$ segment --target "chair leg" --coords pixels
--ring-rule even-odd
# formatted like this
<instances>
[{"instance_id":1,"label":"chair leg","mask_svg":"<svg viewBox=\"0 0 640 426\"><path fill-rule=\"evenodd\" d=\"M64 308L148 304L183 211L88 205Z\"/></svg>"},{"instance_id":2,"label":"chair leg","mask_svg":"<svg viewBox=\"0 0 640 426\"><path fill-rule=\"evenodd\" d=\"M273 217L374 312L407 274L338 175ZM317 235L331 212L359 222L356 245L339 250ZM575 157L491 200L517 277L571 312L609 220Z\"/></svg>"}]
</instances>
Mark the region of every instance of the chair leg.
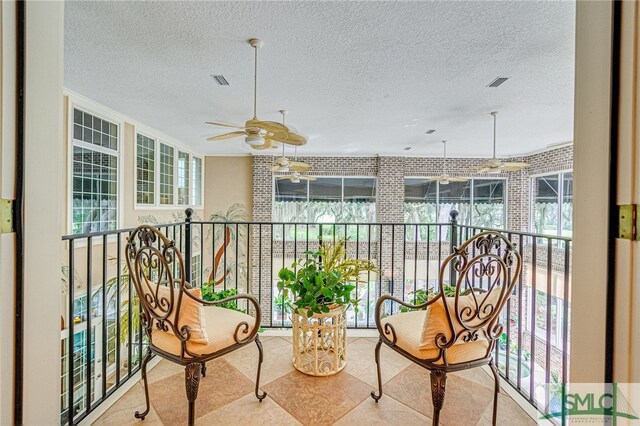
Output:
<instances>
[{"instance_id":1,"label":"chair leg","mask_svg":"<svg viewBox=\"0 0 640 426\"><path fill-rule=\"evenodd\" d=\"M186 392L189 406L188 407L188 425L193 426L195 421L195 401L197 397L202 367L201 363L195 362L186 365L185 374L185 378Z\"/></svg>"},{"instance_id":2,"label":"chair leg","mask_svg":"<svg viewBox=\"0 0 640 426\"><path fill-rule=\"evenodd\" d=\"M431 386L432 400L434 408L432 423L434 425L439 425L439 420L440 412L443 406L445 394L446 380L446 373L441 370L431 370L430 374L431 382Z\"/></svg>"},{"instance_id":3,"label":"chair leg","mask_svg":"<svg viewBox=\"0 0 640 426\"><path fill-rule=\"evenodd\" d=\"M263 349L262 344L257 335L255 341L259 351L259 356L257 374L255 389L255 394L260 403L268 395L264 391L260 393L259 389L260 381L261 369L261 365L263 361Z\"/></svg>"},{"instance_id":4,"label":"chair leg","mask_svg":"<svg viewBox=\"0 0 640 426\"><path fill-rule=\"evenodd\" d=\"M380 356L380 352L382 343L382 339L381 337L376 345L375 352L375 360L377 369L378 389L378 394L376 395L375 391L370 392L372 397L377 404L382 395L382 382L381 375Z\"/></svg>"},{"instance_id":5,"label":"chair leg","mask_svg":"<svg viewBox=\"0 0 640 426\"><path fill-rule=\"evenodd\" d=\"M495 381L493 410L492 425L496 426L497 422L497 411L498 395L500 391L500 386L499 381L500 377L496 368L492 361L489 365L492 371Z\"/></svg>"},{"instance_id":6,"label":"chair leg","mask_svg":"<svg viewBox=\"0 0 640 426\"><path fill-rule=\"evenodd\" d=\"M146 406L145 411L141 413L138 411L135 412L134 416L139 419L144 420L146 416L150 410L150 403L148 387L147 378L147 364L151 357L151 351L147 349L147 352L142 362L142 378L144 386L145 394L145 400Z\"/></svg>"}]
</instances>

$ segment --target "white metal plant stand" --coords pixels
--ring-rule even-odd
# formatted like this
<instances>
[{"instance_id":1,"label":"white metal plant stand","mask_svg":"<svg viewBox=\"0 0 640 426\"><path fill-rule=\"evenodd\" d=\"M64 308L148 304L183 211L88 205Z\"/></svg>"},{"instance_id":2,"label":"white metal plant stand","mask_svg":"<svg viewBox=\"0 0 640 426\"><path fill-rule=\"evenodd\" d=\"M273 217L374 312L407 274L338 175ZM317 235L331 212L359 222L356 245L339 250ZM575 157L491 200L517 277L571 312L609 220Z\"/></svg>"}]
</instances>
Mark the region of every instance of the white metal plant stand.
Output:
<instances>
[{"instance_id":1,"label":"white metal plant stand","mask_svg":"<svg viewBox=\"0 0 640 426\"><path fill-rule=\"evenodd\" d=\"M346 366L346 314L347 306L339 306L327 313L315 314L310 318L300 314L294 310L292 314L293 334L293 364L296 369L305 374L316 376L329 376L339 372Z\"/></svg>"}]
</instances>

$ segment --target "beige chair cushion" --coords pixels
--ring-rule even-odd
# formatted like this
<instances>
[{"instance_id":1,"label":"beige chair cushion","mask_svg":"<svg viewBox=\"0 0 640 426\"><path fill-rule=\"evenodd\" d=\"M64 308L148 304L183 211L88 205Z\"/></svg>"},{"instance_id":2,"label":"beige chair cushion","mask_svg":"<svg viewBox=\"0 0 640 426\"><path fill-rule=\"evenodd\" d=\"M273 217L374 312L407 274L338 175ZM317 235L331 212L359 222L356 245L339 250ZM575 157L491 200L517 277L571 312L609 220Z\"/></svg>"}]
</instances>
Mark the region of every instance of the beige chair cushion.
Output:
<instances>
[{"instance_id":1,"label":"beige chair cushion","mask_svg":"<svg viewBox=\"0 0 640 426\"><path fill-rule=\"evenodd\" d=\"M393 326L397 340L396 345L416 358L425 360L439 357L440 352L440 348L430 348L426 349L420 348L420 344L422 335L422 330L427 314L427 310L422 310L397 314L381 319L382 326L387 323ZM446 356L448 364L454 364L472 361L485 357L489 343L485 340L478 340L478 341L456 345L446 349ZM433 362L436 364L444 364L443 359ZM386 335L387 339L392 336Z\"/></svg>"},{"instance_id":2,"label":"beige chair cushion","mask_svg":"<svg viewBox=\"0 0 640 426\"><path fill-rule=\"evenodd\" d=\"M447 319L447 316L442 298L427 307L425 320L422 326L422 336L419 345L420 349L432 349L437 348L435 341L437 335L443 332L448 341L451 337L451 327ZM477 306L485 307L490 305L495 307L500 297L502 287L495 287L488 293L476 294ZM464 329L463 325L459 322L455 313L455 297L445 297L446 301L456 335ZM471 293L458 298L458 311L463 313L463 309L467 307L475 311L476 304ZM487 312L481 319L475 318L466 322L466 326L477 326L491 313ZM481 331L478 335L478 340L487 339ZM464 343L462 339L458 339L453 346Z\"/></svg>"},{"instance_id":3,"label":"beige chair cushion","mask_svg":"<svg viewBox=\"0 0 640 426\"><path fill-rule=\"evenodd\" d=\"M205 344L209 341L206 328L206 321L203 309L203 304L183 294L179 314L179 318L175 321L175 312L177 309L179 290L174 288L174 301L172 313L169 318L176 326L179 331L184 326L189 326L190 330L190 341L194 343ZM166 286L160 286L158 290L158 299L163 298L169 299L171 290ZM202 298L200 288L186 290L198 298ZM174 335L173 331L170 327L166 334Z\"/></svg>"},{"instance_id":4,"label":"beige chair cushion","mask_svg":"<svg viewBox=\"0 0 640 426\"><path fill-rule=\"evenodd\" d=\"M235 331L238 325L244 321L249 324L248 333L252 330L255 323L255 318L240 312L224 308L207 306L203 308L205 321L207 325L206 330L208 338L205 344L199 343L187 342L187 350L197 355L204 355L214 353L231 346L236 343L234 337ZM179 356L181 352L181 341L173 333L169 334L155 329L152 332L152 337L153 345L166 352ZM244 327L239 330L239 339L246 336L242 333ZM185 357L190 357L186 352Z\"/></svg>"}]
</instances>

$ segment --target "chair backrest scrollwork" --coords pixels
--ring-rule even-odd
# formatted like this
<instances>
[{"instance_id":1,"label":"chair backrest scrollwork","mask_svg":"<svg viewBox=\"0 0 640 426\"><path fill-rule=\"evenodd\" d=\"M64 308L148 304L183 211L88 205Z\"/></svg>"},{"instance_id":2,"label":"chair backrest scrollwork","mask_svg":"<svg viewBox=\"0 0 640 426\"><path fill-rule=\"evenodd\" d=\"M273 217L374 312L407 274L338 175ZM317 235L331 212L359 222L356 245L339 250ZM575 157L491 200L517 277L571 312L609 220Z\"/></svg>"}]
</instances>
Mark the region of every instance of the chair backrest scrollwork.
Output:
<instances>
[{"instance_id":1,"label":"chair backrest scrollwork","mask_svg":"<svg viewBox=\"0 0 640 426\"><path fill-rule=\"evenodd\" d=\"M453 249L453 253L446 258L440 269L439 282L441 283L439 293L436 298L448 301L443 304L450 330L449 336L439 335L436 342L437 346L444 349L456 343L477 341L480 337L489 340L489 352L503 331L503 325L499 322L502 309L508 301L522 269L522 259L514 244L499 232L487 231L478 234ZM451 277L455 277L455 293L455 298L445 298L444 279Z\"/></svg>"},{"instance_id":2,"label":"chair backrest scrollwork","mask_svg":"<svg viewBox=\"0 0 640 426\"><path fill-rule=\"evenodd\" d=\"M179 315L184 290L189 287L184 277L184 265L182 255L176 247L174 241L170 240L159 230L149 225L142 225L135 229L128 238L125 250L125 255L130 278L133 283L141 304L141 322L151 340L152 330L154 326L163 331L174 334L182 340L184 333L175 322Z\"/></svg>"}]
</instances>

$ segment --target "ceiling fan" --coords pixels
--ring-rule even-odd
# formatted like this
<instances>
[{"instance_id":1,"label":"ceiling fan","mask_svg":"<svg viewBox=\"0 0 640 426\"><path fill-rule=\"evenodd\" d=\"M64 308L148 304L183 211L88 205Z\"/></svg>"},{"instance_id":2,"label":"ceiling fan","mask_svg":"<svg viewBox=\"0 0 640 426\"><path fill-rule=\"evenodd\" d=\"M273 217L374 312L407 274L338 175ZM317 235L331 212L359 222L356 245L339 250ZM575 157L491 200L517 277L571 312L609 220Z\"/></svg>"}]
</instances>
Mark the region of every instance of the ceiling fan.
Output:
<instances>
[{"instance_id":1,"label":"ceiling fan","mask_svg":"<svg viewBox=\"0 0 640 426\"><path fill-rule=\"evenodd\" d=\"M272 121L262 121L257 118L257 87L258 49L265 44L259 39L252 39L248 42L254 49L254 89L253 118L245 122L244 126L218 122L207 122L207 124L224 127L238 129L238 130L222 134L209 137L206 141L219 141L244 136L246 143L255 149L266 149L271 147L274 141L294 145L304 145L307 141L306 137L294 132L288 127L283 124Z\"/></svg>"},{"instance_id":2,"label":"ceiling fan","mask_svg":"<svg viewBox=\"0 0 640 426\"><path fill-rule=\"evenodd\" d=\"M493 147L493 157L489 160L481 164L468 168L471 170L476 170L480 173L486 173L495 174L504 171L518 171L530 165L525 162L509 162L501 160L496 157L496 117L499 112L490 112L493 117L494 124Z\"/></svg>"},{"instance_id":3,"label":"ceiling fan","mask_svg":"<svg viewBox=\"0 0 640 426\"><path fill-rule=\"evenodd\" d=\"M426 179L429 181L436 181L443 185L449 184L451 182L465 182L469 180L468 178L458 177L450 177L446 169L447 156L446 155L446 146L447 142L442 140L444 152L443 159L443 174L439 176Z\"/></svg>"},{"instance_id":4,"label":"ceiling fan","mask_svg":"<svg viewBox=\"0 0 640 426\"><path fill-rule=\"evenodd\" d=\"M293 171L292 174L288 175L280 176L276 179L281 180L289 179L292 183L298 183L302 180L310 181L314 181L318 179L317 178L312 176L306 176L297 171Z\"/></svg>"},{"instance_id":5,"label":"ceiling fan","mask_svg":"<svg viewBox=\"0 0 640 426\"><path fill-rule=\"evenodd\" d=\"M277 158L276 159L273 166L271 168L271 172L288 172L290 171L305 172L309 170L311 166L308 164L303 162L293 161L285 157L285 144L282 144L282 156ZM283 118L282 120L283 126L285 123L285 117L288 111L284 110L278 111L281 113ZM297 146L296 149L296 155L295 157L297 161Z\"/></svg>"}]
</instances>

